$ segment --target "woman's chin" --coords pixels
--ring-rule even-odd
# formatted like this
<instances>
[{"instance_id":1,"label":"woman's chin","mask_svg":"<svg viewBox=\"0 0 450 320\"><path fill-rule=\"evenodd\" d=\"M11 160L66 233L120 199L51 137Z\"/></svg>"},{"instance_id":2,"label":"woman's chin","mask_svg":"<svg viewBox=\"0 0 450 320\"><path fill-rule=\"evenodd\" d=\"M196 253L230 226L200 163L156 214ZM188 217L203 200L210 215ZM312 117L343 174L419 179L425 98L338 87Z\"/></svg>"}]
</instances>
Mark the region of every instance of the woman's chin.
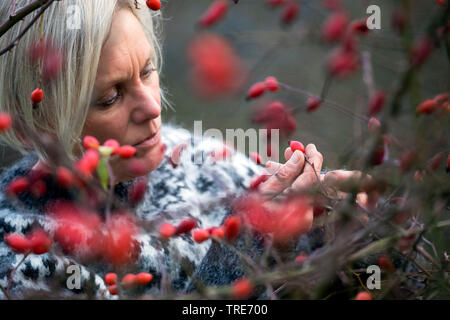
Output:
<instances>
[{"instance_id":1,"label":"woman's chin","mask_svg":"<svg viewBox=\"0 0 450 320\"><path fill-rule=\"evenodd\" d=\"M132 180L137 178L148 174L159 167L162 162L164 158L165 150L165 145L161 142L149 149L145 148L137 148L137 152L135 156L131 159L116 159L111 162L112 166L115 173L115 179L117 183Z\"/></svg>"}]
</instances>

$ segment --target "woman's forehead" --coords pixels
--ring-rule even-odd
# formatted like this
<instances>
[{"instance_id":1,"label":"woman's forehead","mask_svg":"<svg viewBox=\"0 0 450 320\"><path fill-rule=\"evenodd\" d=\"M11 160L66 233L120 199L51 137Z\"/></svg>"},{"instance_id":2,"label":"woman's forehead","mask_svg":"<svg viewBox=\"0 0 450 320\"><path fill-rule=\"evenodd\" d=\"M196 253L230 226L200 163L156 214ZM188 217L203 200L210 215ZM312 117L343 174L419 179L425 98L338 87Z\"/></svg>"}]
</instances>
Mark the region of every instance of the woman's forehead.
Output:
<instances>
[{"instance_id":1,"label":"woman's forehead","mask_svg":"<svg viewBox=\"0 0 450 320\"><path fill-rule=\"evenodd\" d=\"M110 34L102 49L101 55L98 68L96 83L102 86L113 80L112 78L130 76L136 67L143 68L151 58L153 53L151 46L146 38L145 33L138 19L128 10L121 10L114 16Z\"/></svg>"}]
</instances>

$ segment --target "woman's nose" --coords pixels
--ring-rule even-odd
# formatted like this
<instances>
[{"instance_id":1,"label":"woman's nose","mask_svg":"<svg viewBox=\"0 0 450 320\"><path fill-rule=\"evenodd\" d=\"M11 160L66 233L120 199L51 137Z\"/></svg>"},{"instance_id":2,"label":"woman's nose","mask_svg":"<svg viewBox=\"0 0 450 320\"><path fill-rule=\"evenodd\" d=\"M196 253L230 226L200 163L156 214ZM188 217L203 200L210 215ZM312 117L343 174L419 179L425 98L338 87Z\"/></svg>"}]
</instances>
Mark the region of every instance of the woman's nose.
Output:
<instances>
[{"instance_id":1,"label":"woman's nose","mask_svg":"<svg viewBox=\"0 0 450 320\"><path fill-rule=\"evenodd\" d=\"M131 118L134 123L139 124L153 119L159 117L161 113L160 98L160 94L159 89L156 93L156 90L145 86L141 85L135 89L132 102L133 104Z\"/></svg>"}]
</instances>

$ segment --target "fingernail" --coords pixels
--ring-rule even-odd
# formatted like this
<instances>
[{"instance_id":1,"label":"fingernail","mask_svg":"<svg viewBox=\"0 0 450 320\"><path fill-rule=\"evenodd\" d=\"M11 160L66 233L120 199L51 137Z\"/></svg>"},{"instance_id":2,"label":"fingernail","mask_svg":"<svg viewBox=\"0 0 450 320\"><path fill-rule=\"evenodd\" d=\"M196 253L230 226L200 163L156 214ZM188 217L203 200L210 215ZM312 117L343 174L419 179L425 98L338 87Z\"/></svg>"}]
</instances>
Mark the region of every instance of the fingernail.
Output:
<instances>
[{"instance_id":1,"label":"fingernail","mask_svg":"<svg viewBox=\"0 0 450 320\"><path fill-rule=\"evenodd\" d=\"M300 159L300 151L296 150L292 155L290 159L290 162L294 164L295 164L299 163Z\"/></svg>"}]
</instances>

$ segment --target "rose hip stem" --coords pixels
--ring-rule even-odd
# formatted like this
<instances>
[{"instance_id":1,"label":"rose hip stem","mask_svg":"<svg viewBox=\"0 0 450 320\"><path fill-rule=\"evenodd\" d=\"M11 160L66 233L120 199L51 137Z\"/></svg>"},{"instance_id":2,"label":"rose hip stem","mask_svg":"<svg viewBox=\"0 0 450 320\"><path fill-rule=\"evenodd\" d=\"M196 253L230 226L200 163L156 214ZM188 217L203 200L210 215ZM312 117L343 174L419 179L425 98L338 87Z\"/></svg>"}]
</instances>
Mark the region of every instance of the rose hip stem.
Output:
<instances>
[{"instance_id":1,"label":"rose hip stem","mask_svg":"<svg viewBox=\"0 0 450 320\"><path fill-rule=\"evenodd\" d=\"M328 105L350 117L353 117L365 123L369 121L369 117L357 114L343 106L331 101L324 98L320 98L324 104ZM284 83L280 82L278 82L278 83L280 87L293 92L311 97L317 97L317 95L315 95L308 91L293 87ZM298 108L294 108L294 112L296 112L302 110L303 108L296 107ZM325 89L325 84L324 87Z\"/></svg>"}]
</instances>

